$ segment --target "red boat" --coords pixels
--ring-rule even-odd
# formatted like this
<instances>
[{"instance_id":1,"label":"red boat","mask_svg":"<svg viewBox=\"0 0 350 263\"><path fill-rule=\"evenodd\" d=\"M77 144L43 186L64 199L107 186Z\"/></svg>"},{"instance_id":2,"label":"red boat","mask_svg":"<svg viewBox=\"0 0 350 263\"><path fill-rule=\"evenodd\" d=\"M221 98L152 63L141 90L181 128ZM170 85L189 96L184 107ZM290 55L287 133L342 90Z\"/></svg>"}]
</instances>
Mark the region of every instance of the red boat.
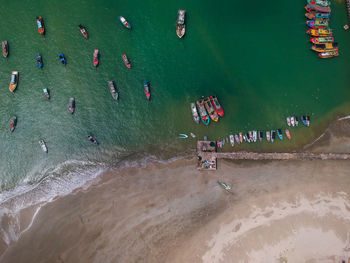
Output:
<instances>
[{"instance_id":1,"label":"red boat","mask_svg":"<svg viewBox=\"0 0 350 263\"><path fill-rule=\"evenodd\" d=\"M331 9L328 5L327 7L321 6L314 4L309 3L305 8L308 12L309 10L323 13L331 13Z\"/></svg>"},{"instance_id":2,"label":"red boat","mask_svg":"<svg viewBox=\"0 0 350 263\"><path fill-rule=\"evenodd\" d=\"M99 62L99 50L97 49L95 49L93 55L93 64L96 68L98 66Z\"/></svg>"},{"instance_id":3,"label":"red boat","mask_svg":"<svg viewBox=\"0 0 350 263\"><path fill-rule=\"evenodd\" d=\"M214 96L210 96L210 99L214 108L219 116L223 117L224 115L224 111L220 104L219 103L217 98L216 95L212 95Z\"/></svg>"},{"instance_id":4,"label":"red boat","mask_svg":"<svg viewBox=\"0 0 350 263\"><path fill-rule=\"evenodd\" d=\"M45 33L45 29L42 17L40 16L38 17L36 17L37 25L39 34L43 35Z\"/></svg>"},{"instance_id":5,"label":"red boat","mask_svg":"<svg viewBox=\"0 0 350 263\"><path fill-rule=\"evenodd\" d=\"M79 25L78 26L78 27L81 33L85 39L88 39L88 35L86 30L81 24Z\"/></svg>"},{"instance_id":6,"label":"red boat","mask_svg":"<svg viewBox=\"0 0 350 263\"><path fill-rule=\"evenodd\" d=\"M150 98L150 94L151 96L150 92L149 83L150 82L146 81L144 83L144 91L147 99L149 100Z\"/></svg>"},{"instance_id":7,"label":"red boat","mask_svg":"<svg viewBox=\"0 0 350 263\"><path fill-rule=\"evenodd\" d=\"M131 64L128 59L125 53L124 55L123 53L122 57L126 67L129 68L131 68Z\"/></svg>"}]
</instances>

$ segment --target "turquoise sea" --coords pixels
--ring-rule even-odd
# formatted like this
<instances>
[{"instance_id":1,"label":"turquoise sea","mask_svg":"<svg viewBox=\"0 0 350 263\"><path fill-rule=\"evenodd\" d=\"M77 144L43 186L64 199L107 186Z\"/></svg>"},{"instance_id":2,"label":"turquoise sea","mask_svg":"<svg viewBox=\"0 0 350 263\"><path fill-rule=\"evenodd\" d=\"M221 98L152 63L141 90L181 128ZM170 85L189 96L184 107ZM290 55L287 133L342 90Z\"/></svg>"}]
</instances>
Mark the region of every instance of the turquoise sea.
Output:
<instances>
[{"instance_id":1,"label":"turquoise sea","mask_svg":"<svg viewBox=\"0 0 350 263\"><path fill-rule=\"evenodd\" d=\"M204 0L153 1L149 0L115 1L100 0L52 1L1 1L0 39L9 41L10 57L0 59L0 181L2 194L49 179L56 180L65 176L75 182L86 179L86 174L140 160L171 158L192 150L196 144L194 139L181 140L176 137L180 133L194 133L200 138L206 135L211 139L225 138L232 132L286 128L285 116L307 114L311 116L311 128L291 128L293 140L289 142L266 143L242 146L236 149L277 151L295 149L319 135L336 113L347 113L350 96L350 78L348 65L350 60L350 33L341 28L347 21L344 1L332 3L331 26L340 49L340 57L321 61L311 49L304 14L305 1L250 1L226 0L219 2ZM216 93L225 111L225 117L207 127L193 123L188 103ZM176 37L175 26L178 9L187 9L187 31L183 40ZM19 71L19 84L15 93L11 94L8 90L11 71ZM113 79L121 95L118 101L112 100L107 83ZM47 28L45 36L38 35L35 17L41 15ZM143 89L144 80L151 82L151 103L146 100ZM68 113L67 106L69 97L76 98L76 111L73 116ZM93 49L100 49L100 65L95 69L92 64ZM9 133L9 120L14 115L18 116L18 124L14 133ZM125 29L117 19L120 14L132 24L132 30ZM84 25L89 33L89 40L84 40L77 27L78 23ZM35 53L42 54L44 66L40 71L35 64ZM50 153L44 154L37 143L41 138L46 141ZM132 64L132 69L126 69L121 57L123 53L127 54ZM88 143L87 134L93 134L101 144L97 147ZM56 56L61 52L65 54L67 61L65 68ZM47 102L42 93L43 87L51 91L51 100Z\"/></svg>"}]
</instances>

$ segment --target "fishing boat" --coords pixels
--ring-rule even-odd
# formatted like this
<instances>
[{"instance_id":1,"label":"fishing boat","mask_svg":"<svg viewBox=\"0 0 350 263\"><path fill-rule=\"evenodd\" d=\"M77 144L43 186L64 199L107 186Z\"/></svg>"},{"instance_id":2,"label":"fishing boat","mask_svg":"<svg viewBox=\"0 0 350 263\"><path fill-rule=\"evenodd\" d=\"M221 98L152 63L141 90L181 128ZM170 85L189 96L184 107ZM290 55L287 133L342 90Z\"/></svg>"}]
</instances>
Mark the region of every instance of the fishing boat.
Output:
<instances>
[{"instance_id":1,"label":"fishing boat","mask_svg":"<svg viewBox=\"0 0 350 263\"><path fill-rule=\"evenodd\" d=\"M17 117L15 116L13 116L10 121L10 130L12 133L15 129L17 124Z\"/></svg>"},{"instance_id":2,"label":"fishing boat","mask_svg":"<svg viewBox=\"0 0 350 263\"><path fill-rule=\"evenodd\" d=\"M188 138L188 135L184 134L179 134L179 138L184 139Z\"/></svg>"},{"instance_id":3,"label":"fishing boat","mask_svg":"<svg viewBox=\"0 0 350 263\"><path fill-rule=\"evenodd\" d=\"M239 132L240 143L243 143L243 138L244 140L242 132Z\"/></svg>"},{"instance_id":4,"label":"fishing boat","mask_svg":"<svg viewBox=\"0 0 350 263\"><path fill-rule=\"evenodd\" d=\"M45 98L49 100L50 98L49 90L45 88L43 90Z\"/></svg>"},{"instance_id":5,"label":"fishing boat","mask_svg":"<svg viewBox=\"0 0 350 263\"><path fill-rule=\"evenodd\" d=\"M315 4L308 3L307 6L307 7L309 10L313 10L317 12L326 13L331 13L331 8L328 6L322 6Z\"/></svg>"},{"instance_id":6,"label":"fishing boat","mask_svg":"<svg viewBox=\"0 0 350 263\"><path fill-rule=\"evenodd\" d=\"M301 117L303 125L307 126L305 125L307 125L306 122L306 117L304 116Z\"/></svg>"},{"instance_id":7,"label":"fishing boat","mask_svg":"<svg viewBox=\"0 0 350 263\"><path fill-rule=\"evenodd\" d=\"M311 42L315 44L321 44L330 43L334 42L334 38L332 37L313 37L310 39L310 43Z\"/></svg>"},{"instance_id":8,"label":"fishing boat","mask_svg":"<svg viewBox=\"0 0 350 263\"><path fill-rule=\"evenodd\" d=\"M38 52L36 55L36 63L39 68L42 68L43 67L42 58L40 54Z\"/></svg>"},{"instance_id":9,"label":"fishing boat","mask_svg":"<svg viewBox=\"0 0 350 263\"><path fill-rule=\"evenodd\" d=\"M203 100L198 100L200 101L196 101L197 106L199 111L202 122L206 125L209 125L210 119L205 109Z\"/></svg>"},{"instance_id":10,"label":"fishing boat","mask_svg":"<svg viewBox=\"0 0 350 263\"><path fill-rule=\"evenodd\" d=\"M85 39L88 39L88 35L86 29L80 24L79 23L78 27L81 33Z\"/></svg>"},{"instance_id":11,"label":"fishing boat","mask_svg":"<svg viewBox=\"0 0 350 263\"><path fill-rule=\"evenodd\" d=\"M235 136L235 139L238 145L239 144L241 143L240 140L239 136L237 134L233 135Z\"/></svg>"},{"instance_id":12,"label":"fishing boat","mask_svg":"<svg viewBox=\"0 0 350 263\"><path fill-rule=\"evenodd\" d=\"M98 66L99 62L99 50L97 49L95 49L93 55L93 64L96 68Z\"/></svg>"},{"instance_id":13,"label":"fishing boat","mask_svg":"<svg viewBox=\"0 0 350 263\"><path fill-rule=\"evenodd\" d=\"M148 81L144 81L144 92L147 99L150 100L150 96L151 96L149 83ZM199 122L199 116L198 118L198 124ZM198 114L197 115L198 117Z\"/></svg>"},{"instance_id":14,"label":"fishing boat","mask_svg":"<svg viewBox=\"0 0 350 263\"><path fill-rule=\"evenodd\" d=\"M328 21L326 20L309 20L307 21L306 22L307 26L308 26L312 28L318 29L319 28L327 28L328 26Z\"/></svg>"},{"instance_id":15,"label":"fishing boat","mask_svg":"<svg viewBox=\"0 0 350 263\"><path fill-rule=\"evenodd\" d=\"M219 119L218 115L214 108L212 103L211 102L209 98L206 98L202 101L204 101L204 105L210 117L213 121L217 122Z\"/></svg>"},{"instance_id":16,"label":"fishing boat","mask_svg":"<svg viewBox=\"0 0 350 263\"><path fill-rule=\"evenodd\" d=\"M338 49L338 45L335 41L334 43L316 44L312 45L311 49L314 51L319 52L320 52L337 51Z\"/></svg>"},{"instance_id":17,"label":"fishing boat","mask_svg":"<svg viewBox=\"0 0 350 263\"><path fill-rule=\"evenodd\" d=\"M219 102L216 95L212 95L214 96L210 96L210 99L214 108L219 116L223 117L224 115L224 111Z\"/></svg>"},{"instance_id":18,"label":"fishing boat","mask_svg":"<svg viewBox=\"0 0 350 263\"><path fill-rule=\"evenodd\" d=\"M291 140L291 136L289 131L287 128L285 131L286 137L290 140Z\"/></svg>"},{"instance_id":19,"label":"fishing boat","mask_svg":"<svg viewBox=\"0 0 350 263\"><path fill-rule=\"evenodd\" d=\"M247 142L250 143L251 141L249 132L247 133L246 134Z\"/></svg>"},{"instance_id":20,"label":"fishing boat","mask_svg":"<svg viewBox=\"0 0 350 263\"><path fill-rule=\"evenodd\" d=\"M196 104L192 102L190 105L193 119L198 125L200 121L200 119L197 109L195 105Z\"/></svg>"},{"instance_id":21,"label":"fishing boat","mask_svg":"<svg viewBox=\"0 0 350 263\"><path fill-rule=\"evenodd\" d=\"M130 69L131 68L131 64L128 59L126 55L127 54L123 54L122 56L125 66Z\"/></svg>"},{"instance_id":22,"label":"fishing boat","mask_svg":"<svg viewBox=\"0 0 350 263\"><path fill-rule=\"evenodd\" d=\"M117 100L119 96L119 95L114 85L113 81L108 81L108 85L110 90L111 96L112 94L113 99Z\"/></svg>"},{"instance_id":23,"label":"fishing boat","mask_svg":"<svg viewBox=\"0 0 350 263\"><path fill-rule=\"evenodd\" d=\"M327 52L322 52L317 55L321 58L329 58L339 56L339 52L337 51L329 51Z\"/></svg>"},{"instance_id":24,"label":"fishing boat","mask_svg":"<svg viewBox=\"0 0 350 263\"><path fill-rule=\"evenodd\" d=\"M234 141L234 137L231 133L229 136L230 143L232 147L234 147L235 139Z\"/></svg>"},{"instance_id":25,"label":"fishing boat","mask_svg":"<svg viewBox=\"0 0 350 263\"><path fill-rule=\"evenodd\" d=\"M330 1L326 0L307 0L307 1L309 4L321 6L326 7L330 6Z\"/></svg>"},{"instance_id":26,"label":"fishing boat","mask_svg":"<svg viewBox=\"0 0 350 263\"><path fill-rule=\"evenodd\" d=\"M68 107L68 111L72 114L74 113L75 109L75 100L74 98L70 98L69 101Z\"/></svg>"},{"instance_id":27,"label":"fishing boat","mask_svg":"<svg viewBox=\"0 0 350 263\"><path fill-rule=\"evenodd\" d=\"M275 130L271 130L271 142L273 143L274 142L276 137L276 134Z\"/></svg>"},{"instance_id":28,"label":"fishing boat","mask_svg":"<svg viewBox=\"0 0 350 263\"><path fill-rule=\"evenodd\" d=\"M92 144L97 145L98 145L98 141L93 137L94 136L88 135L88 139Z\"/></svg>"},{"instance_id":29,"label":"fishing boat","mask_svg":"<svg viewBox=\"0 0 350 263\"><path fill-rule=\"evenodd\" d=\"M2 53L5 58L8 56L8 50L9 52L8 43L5 39L5 41L2 41Z\"/></svg>"},{"instance_id":30,"label":"fishing boat","mask_svg":"<svg viewBox=\"0 0 350 263\"><path fill-rule=\"evenodd\" d=\"M266 131L266 138L269 143L271 139L270 135L270 131Z\"/></svg>"},{"instance_id":31,"label":"fishing boat","mask_svg":"<svg viewBox=\"0 0 350 263\"><path fill-rule=\"evenodd\" d=\"M66 65L66 61L65 57L63 53L60 53L58 56L62 64Z\"/></svg>"},{"instance_id":32,"label":"fishing boat","mask_svg":"<svg viewBox=\"0 0 350 263\"><path fill-rule=\"evenodd\" d=\"M293 115L291 118L291 124L294 128L295 124L295 118Z\"/></svg>"},{"instance_id":33,"label":"fishing boat","mask_svg":"<svg viewBox=\"0 0 350 263\"><path fill-rule=\"evenodd\" d=\"M307 33L312 36L318 36L325 37L332 36L332 30L328 28L324 28L314 29L311 28L307 30Z\"/></svg>"},{"instance_id":34,"label":"fishing boat","mask_svg":"<svg viewBox=\"0 0 350 263\"><path fill-rule=\"evenodd\" d=\"M257 132L255 129L253 132L253 142L256 142L257 140Z\"/></svg>"},{"instance_id":35,"label":"fishing boat","mask_svg":"<svg viewBox=\"0 0 350 263\"><path fill-rule=\"evenodd\" d=\"M308 116L307 115L305 119L306 121L306 126L308 126L309 128L310 124L310 117Z\"/></svg>"},{"instance_id":36,"label":"fishing boat","mask_svg":"<svg viewBox=\"0 0 350 263\"><path fill-rule=\"evenodd\" d=\"M330 13L318 13L314 11L309 11L311 12L307 12L305 15L308 19L312 20L313 19L319 18L324 19L329 19L330 15Z\"/></svg>"},{"instance_id":37,"label":"fishing boat","mask_svg":"<svg viewBox=\"0 0 350 263\"><path fill-rule=\"evenodd\" d=\"M41 141L40 139L39 144L43 152L47 153L48 151L45 143L42 139Z\"/></svg>"},{"instance_id":38,"label":"fishing boat","mask_svg":"<svg viewBox=\"0 0 350 263\"><path fill-rule=\"evenodd\" d=\"M283 140L283 135L281 129L277 129L277 134L280 140Z\"/></svg>"},{"instance_id":39,"label":"fishing boat","mask_svg":"<svg viewBox=\"0 0 350 263\"><path fill-rule=\"evenodd\" d=\"M286 119L288 127L289 126L291 126L291 120L289 115Z\"/></svg>"},{"instance_id":40,"label":"fishing boat","mask_svg":"<svg viewBox=\"0 0 350 263\"><path fill-rule=\"evenodd\" d=\"M40 16L38 17L36 17L37 25L39 34L43 35L45 33L45 29L42 17Z\"/></svg>"},{"instance_id":41,"label":"fishing boat","mask_svg":"<svg viewBox=\"0 0 350 263\"><path fill-rule=\"evenodd\" d=\"M298 126L299 122L299 120L297 116L295 116L295 126Z\"/></svg>"},{"instance_id":42,"label":"fishing boat","mask_svg":"<svg viewBox=\"0 0 350 263\"><path fill-rule=\"evenodd\" d=\"M248 132L250 142L253 142L253 132L251 131Z\"/></svg>"},{"instance_id":43,"label":"fishing boat","mask_svg":"<svg viewBox=\"0 0 350 263\"><path fill-rule=\"evenodd\" d=\"M263 139L263 132L261 131L258 132L259 140L261 143Z\"/></svg>"},{"instance_id":44,"label":"fishing boat","mask_svg":"<svg viewBox=\"0 0 350 263\"><path fill-rule=\"evenodd\" d=\"M186 11L184 10L178 10L178 15L176 27L176 32L178 37L181 38L185 35L186 28L185 21L185 17Z\"/></svg>"},{"instance_id":45,"label":"fishing boat","mask_svg":"<svg viewBox=\"0 0 350 263\"><path fill-rule=\"evenodd\" d=\"M126 28L131 29L131 26L126 20L123 16L119 16L118 18L119 20Z\"/></svg>"},{"instance_id":46,"label":"fishing boat","mask_svg":"<svg viewBox=\"0 0 350 263\"><path fill-rule=\"evenodd\" d=\"M18 74L20 74L16 71L13 71L11 75L9 87L10 92L14 92L15 88L16 89L18 82Z\"/></svg>"},{"instance_id":47,"label":"fishing boat","mask_svg":"<svg viewBox=\"0 0 350 263\"><path fill-rule=\"evenodd\" d=\"M246 135L243 135L243 139L246 143L247 142L247 138Z\"/></svg>"}]
</instances>

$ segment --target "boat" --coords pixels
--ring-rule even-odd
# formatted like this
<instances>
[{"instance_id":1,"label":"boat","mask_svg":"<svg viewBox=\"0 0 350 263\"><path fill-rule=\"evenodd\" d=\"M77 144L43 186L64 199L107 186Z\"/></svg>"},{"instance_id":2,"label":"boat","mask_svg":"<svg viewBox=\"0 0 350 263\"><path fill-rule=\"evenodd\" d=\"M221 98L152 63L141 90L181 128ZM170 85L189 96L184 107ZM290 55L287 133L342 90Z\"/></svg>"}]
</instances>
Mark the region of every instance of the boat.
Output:
<instances>
[{"instance_id":1,"label":"boat","mask_svg":"<svg viewBox=\"0 0 350 263\"><path fill-rule=\"evenodd\" d=\"M247 142L250 143L251 141L249 132L247 133L246 134Z\"/></svg>"},{"instance_id":2,"label":"boat","mask_svg":"<svg viewBox=\"0 0 350 263\"><path fill-rule=\"evenodd\" d=\"M315 29L311 28L307 30L307 33L312 36L320 36L325 37L332 36L332 30L328 28L323 28Z\"/></svg>"},{"instance_id":3,"label":"boat","mask_svg":"<svg viewBox=\"0 0 350 263\"><path fill-rule=\"evenodd\" d=\"M195 105L196 104L192 102L190 105L193 119L198 125L200 121L200 119L197 109Z\"/></svg>"},{"instance_id":4,"label":"boat","mask_svg":"<svg viewBox=\"0 0 350 263\"><path fill-rule=\"evenodd\" d=\"M97 49L95 49L93 55L93 64L96 68L98 66L99 62L99 50Z\"/></svg>"},{"instance_id":5,"label":"boat","mask_svg":"<svg viewBox=\"0 0 350 263\"><path fill-rule=\"evenodd\" d=\"M48 151L45 143L42 139L41 141L40 139L39 144L43 152L47 153Z\"/></svg>"},{"instance_id":6,"label":"boat","mask_svg":"<svg viewBox=\"0 0 350 263\"><path fill-rule=\"evenodd\" d=\"M271 139L270 135L270 131L266 131L266 138L269 143Z\"/></svg>"},{"instance_id":7,"label":"boat","mask_svg":"<svg viewBox=\"0 0 350 263\"><path fill-rule=\"evenodd\" d=\"M243 136L242 132L239 132L240 143L243 143Z\"/></svg>"},{"instance_id":8,"label":"boat","mask_svg":"<svg viewBox=\"0 0 350 263\"><path fill-rule=\"evenodd\" d=\"M238 145L239 144L241 143L240 140L239 136L236 134L235 135L235 139Z\"/></svg>"},{"instance_id":9,"label":"boat","mask_svg":"<svg viewBox=\"0 0 350 263\"><path fill-rule=\"evenodd\" d=\"M286 119L288 127L289 126L291 126L291 122L290 117L289 115Z\"/></svg>"},{"instance_id":10,"label":"boat","mask_svg":"<svg viewBox=\"0 0 350 263\"><path fill-rule=\"evenodd\" d=\"M188 138L188 135L184 134L179 134L179 138L185 139Z\"/></svg>"},{"instance_id":11,"label":"boat","mask_svg":"<svg viewBox=\"0 0 350 263\"><path fill-rule=\"evenodd\" d=\"M178 10L178 15L176 27L176 32L178 37L181 38L185 35L186 27L185 23L185 19L186 11L184 10Z\"/></svg>"},{"instance_id":12,"label":"boat","mask_svg":"<svg viewBox=\"0 0 350 263\"><path fill-rule=\"evenodd\" d=\"M243 139L246 143L247 142L247 138L246 135L243 135Z\"/></svg>"},{"instance_id":13,"label":"boat","mask_svg":"<svg viewBox=\"0 0 350 263\"><path fill-rule=\"evenodd\" d=\"M309 4L321 6L326 7L330 6L331 2L330 4L330 1L326 0L307 0L307 1Z\"/></svg>"},{"instance_id":14,"label":"boat","mask_svg":"<svg viewBox=\"0 0 350 263\"><path fill-rule=\"evenodd\" d=\"M88 39L88 35L86 29L80 24L79 23L78 27L81 33L85 39Z\"/></svg>"},{"instance_id":15,"label":"boat","mask_svg":"<svg viewBox=\"0 0 350 263\"><path fill-rule=\"evenodd\" d=\"M115 87L113 81L108 81L108 85L110 90L111 96L112 94L113 99L117 100L119 96L118 92Z\"/></svg>"},{"instance_id":16,"label":"boat","mask_svg":"<svg viewBox=\"0 0 350 263\"><path fill-rule=\"evenodd\" d=\"M73 114L75 110L75 100L74 98L70 98L69 101L68 109L71 114Z\"/></svg>"},{"instance_id":17,"label":"boat","mask_svg":"<svg viewBox=\"0 0 350 263\"><path fill-rule=\"evenodd\" d=\"M123 16L119 16L118 18L119 20L126 28L131 29L131 26L126 20Z\"/></svg>"},{"instance_id":18,"label":"boat","mask_svg":"<svg viewBox=\"0 0 350 263\"><path fill-rule=\"evenodd\" d=\"M150 100L150 95L151 97L149 83L148 81L144 81L144 92L147 99ZM198 122L196 123L199 123L199 117L198 118ZM194 103L193 104L195 107ZM198 116L198 112L197 115Z\"/></svg>"},{"instance_id":19,"label":"boat","mask_svg":"<svg viewBox=\"0 0 350 263\"><path fill-rule=\"evenodd\" d=\"M62 64L66 65L66 60L63 53L60 53L58 56Z\"/></svg>"},{"instance_id":20,"label":"boat","mask_svg":"<svg viewBox=\"0 0 350 263\"><path fill-rule=\"evenodd\" d=\"M125 66L130 69L131 68L131 64L128 59L126 55L127 54L123 54L122 56Z\"/></svg>"},{"instance_id":21,"label":"boat","mask_svg":"<svg viewBox=\"0 0 350 263\"><path fill-rule=\"evenodd\" d=\"M273 130L271 130L271 142L273 143L276 137L276 132Z\"/></svg>"},{"instance_id":22,"label":"boat","mask_svg":"<svg viewBox=\"0 0 350 263\"><path fill-rule=\"evenodd\" d=\"M45 35L45 29L42 17L40 16L38 17L36 17L37 25L39 34L43 35L44 33Z\"/></svg>"},{"instance_id":23,"label":"boat","mask_svg":"<svg viewBox=\"0 0 350 263\"><path fill-rule=\"evenodd\" d=\"M321 19L323 20L310 20L306 21L306 25L312 28L327 28L328 26L328 20Z\"/></svg>"},{"instance_id":24,"label":"boat","mask_svg":"<svg viewBox=\"0 0 350 263\"><path fill-rule=\"evenodd\" d=\"M203 104L204 103L203 100L198 100L200 101L196 101L196 102L199 112L202 122L206 125L209 125L210 119L207 113Z\"/></svg>"},{"instance_id":25,"label":"boat","mask_svg":"<svg viewBox=\"0 0 350 263\"><path fill-rule=\"evenodd\" d=\"M10 92L14 92L15 88L16 89L18 82L18 74L20 74L16 71L13 71L11 75L9 87Z\"/></svg>"},{"instance_id":26,"label":"boat","mask_svg":"<svg viewBox=\"0 0 350 263\"><path fill-rule=\"evenodd\" d=\"M277 129L277 134L280 140L283 140L283 135L281 129Z\"/></svg>"},{"instance_id":27,"label":"boat","mask_svg":"<svg viewBox=\"0 0 350 263\"><path fill-rule=\"evenodd\" d=\"M5 58L8 56L9 49L8 47L8 43L5 39L5 41L2 41L2 53Z\"/></svg>"},{"instance_id":28,"label":"boat","mask_svg":"<svg viewBox=\"0 0 350 263\"><path fill-rule=\"evenodd\" d=\"M15 129L17 124L17 117L15 116L13 116L10 121L10 130L12 133Z\"/></svg>"},{"instance_id":29,"label":"boat","mask_svg":"<svg viewBox=\"0 0 350 263\"><path fill-rule=\"evenodd\" d=\"M42 58L40 54L38 52L36 55L36 62L38 67L41 68L43 67Z\"/></svg>"},{"instance_id":30,"label":"boat","mask_svg":"<svg viewBox=\"0 0 350 263\"><path fill-rule=\"evenodd\" d=\"M332 51L322 52L317 55L321 58L329 58L339 56L339 53L337 49L336 51Z\"/></svg>"},{"instance_id":31,"label":"boat","mask_svg":"<svg viewBox=\"0 0 350 263\"><path fill-rule=\"evenodd\" d=\"M263 138L263 132L261 131L258 132L259 141L262 142Z\"/></svg>"},{"instance_id":32,"label":"boat","mask_svg":"<svg viewBox=\"0 0 350 263\"><path fill-rule=\"evenodd\" d=\"M210 117L213 121L217 122L219 119L218 115L214 108L212 103L211 102L209 98L206 98L202 101L204 101L204 105Z\"/></svg>"},{"instance_id":33,"label":"boat","mask_svg":"<svg viewBox=\"0 0 350 263\"><path fill-rule=\"evenodd\" d=\"M190 134L192 138L196 138L196 135L195 134L191 132Z\"/></svg>"},{"instance_id":34,"label":"boat","mask_svg":"<svg viewBox=\"0 0 350 263\"><path fill-rule=\"evenodd\" d=\"M304 116L301 117L303 125L307 126L305 125L307 125L306 122L306 117Z\"/></svg>"},{"instance_id":35,"label":"boat","mask_svg":"<svg viewBox=\"0 0 350 263\"><path fill-rule=\"evenodd\" d=\"M226 190L228 191L231 190L231 187L225 183L223 182L217 181L217 184L222 187Z\"/></svg>"},{"instance_id":36,"label":"boat","mask_svg":"<svg viewBox=\"0 0 350 263\"><path fill-rule=\"evenodd\" d=\"M293 115L291 118L291 124L294 128L295 124L295 118Z\"/></svg>"},{"instance_id":37,"label":"boat","mask_svg":"<svg viewBox=\"0 0 350 263\"><path fill-rule=\"evenodd\" d=\"M299 120L297 116L295 116L295 126L298 126L299 122Z\"/></svg>"},{"instance_id":38,"label":"boat","mask_svg":"<svg viewBox=\"0 0 350 263\"><path fill-rule=\"evenodd\" d=\"M305 12L305 17L309 19L309 20L317 18L316 17L315 13L316 14L317 13L311 12L307 12L306 14Z\"/></svg>"},{"instance_id":39,"label":"boat","mask_svg":"<svg viewBox=\"0 0 350 263\"><path fill-rule=\"evenodd\" d=\"M306 116L306 126L308 126L309 128L310 124L310 117L308 116Z\"/></svg>"},{"instance_id":40,"label":"boat","mask_svg":"<svg viewBox=\"0 0 350 263\"><path fill-rule=\"evenodd\" d=\"M329 19L330 15L330 13L318 13L314 11L310 10L310 12L308 12L304 15L309 19L311 20L314 19L318 18L325 19Z\"/></svg>"},{"instance_id":41,"label":"boat","mask_svg":"<svg viewBox=\"0 0 350 263\"><path fill-rule=\"evenodd\" d=\"M224 116L224 111L219 102L218 101L217 96L215 95L211 96L210 95L210 99L214 108L219 116L222 117Z\"/></svg>"},{"instance_id":42,"label":"boat","mask_svg":"<svg viewBox=\"0 0 350 263\"><path fill-rule=\"evenodd\" d=\"M338 49L338 43L337 42L333 43L317 44L312 45L311 49L314 51L319 52L320 52L337 51Z\"/></svg>"},{"instance_id":43,"label":"boat","mask_svg":"<svg viewBox=\"0 0 350 263\"><path fill-rule=\"evenodd\" d=\"M286 137L290 140L291 140L291 136L289 131L287 128L285 131Z\"/></svg>"},{"instance_id":44,"label":"boat","mask_svg":"<svg viewBox=\"0 0 350 263\"><path fill-rule=\"evenodd\" d=\"M230 134L229 137L231 146L234 147L235 140L234 139L234 135Z\"/></svg>"},{"instance_id":45,"label":"boat","mask_svg":"<svg viewBox=\"0 0 350 263\"><path fill-rule=\"evenodd\" d=\"M253 132L253 142L256 142L257 140L257 132L255 129Z\"/></svg>"},{"instance_id":46,"label":"boat","mask_svg":"<svg viewBox=\"0 0 350 263\"><path fill-rule=\"evenodd\" d=\"M88 139L92 144L97 145L98 145L98 141L93 137L94 136L88 135Z\"/></svg>"},{"instance_id":47,"label":"boat","mask_svg":"<svg viewBox=\"0 0 350 263\"><path fill-rule=\"evenodd\" d=\"M331 8L328 6L322 6L315 4L308 3L306 7L309 9L307 10L313 10L317 12L326 13L331 13Z\"/></svg>"},{"instance_id":48,"label":"boat","mask_svg":"<svg viewBox=\"0 0 350 263\"><path fill-rule=\"evenodd\" d=\"M48 99L50 99L50 95L48 89L44 88L43 90L45 98Z\"/></svg>"},{"instance_id":49,"label":"boat","mask_svg":"<svg viewBox=\"0 0 350 263\"><path fill-rule=\"evenodd\" d=\"M330 43L334 42L334 38L332 37L313 37L310 39L310 43L311 42L315 44L319 44Z\"/></svg>"},{"instance_id":50,"label":"boat","mask_svg":"<svg viewBox=\"0 0 350 263\"><path fill-rule=\"evenodd\" d=\"M251 131L248 132L250 142L253 142L253 132Z\"/></svg>"}]
</instances>

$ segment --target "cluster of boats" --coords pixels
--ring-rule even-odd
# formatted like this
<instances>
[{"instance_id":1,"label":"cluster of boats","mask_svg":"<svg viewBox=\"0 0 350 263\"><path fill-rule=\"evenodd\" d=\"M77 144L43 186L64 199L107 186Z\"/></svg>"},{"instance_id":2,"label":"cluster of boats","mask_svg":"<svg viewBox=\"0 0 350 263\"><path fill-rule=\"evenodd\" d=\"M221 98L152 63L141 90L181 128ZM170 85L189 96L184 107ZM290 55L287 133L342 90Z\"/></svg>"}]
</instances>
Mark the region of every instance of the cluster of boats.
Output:
<instances>
[{"instance_id":1,"label":"cluster of boats","mask_svg":"<svg viewBox=\"0 0 350 263\"><path fill-rule=\"evenodd\" d=\"M308 12L305 15L307 19L306 25L310 28L306 31L312 37L309 42L313 43L311 48L313 51L318 52L318 56L321 58L328 58L335 57L339 55L338 47L338 43L334 41L333 33L329 26L330 12L331 14L330 1L328 0L307 0L307 4L304 9Z\"/></svg>"},{"instance_id":2,"label":"cluster of boats","mask_svg":"<svg viewBox=\"0 0 350 263\"><path fill-rule=\"evenodd\" d=\"M219 116L222 117L224 116L224 111L220 104L216 95L213 95L206 98L203 98L197 101L195 102L197 103L192 102L190 105L193 119L196 123L200 123L201 120L205 125L209 125L210 121L210 119L215 122L219 121Z\"/></svg>"}]
</instances>

